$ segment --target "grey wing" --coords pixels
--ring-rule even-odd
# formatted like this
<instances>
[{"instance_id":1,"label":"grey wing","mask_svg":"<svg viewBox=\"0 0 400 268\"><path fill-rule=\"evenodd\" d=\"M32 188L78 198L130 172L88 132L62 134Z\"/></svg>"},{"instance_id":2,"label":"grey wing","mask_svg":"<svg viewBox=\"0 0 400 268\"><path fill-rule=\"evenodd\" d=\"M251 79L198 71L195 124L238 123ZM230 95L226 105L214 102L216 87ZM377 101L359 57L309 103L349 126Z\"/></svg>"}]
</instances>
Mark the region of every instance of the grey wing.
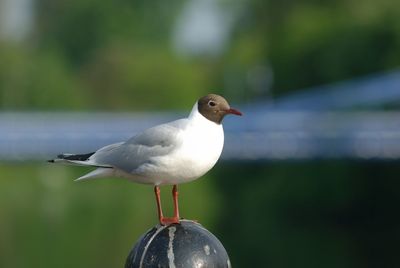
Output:
<instances>
[{"instance_id":1,"label":"grey wing","mask_svg":"<svg viewBox=\"0 0 400 268\"><path fill-rule=\"evenodd\" d=\"M180 145L179 139L180 129L180 126L186 122L182 120L178 120L171 123L157 126L149 129L131 138L125 142L104 147L96 152L91 158L98 164L107 165L118 168L129 173L133 173L144 164L154 164L153 158L169 154Z\"/></svg>"}]
</instances>

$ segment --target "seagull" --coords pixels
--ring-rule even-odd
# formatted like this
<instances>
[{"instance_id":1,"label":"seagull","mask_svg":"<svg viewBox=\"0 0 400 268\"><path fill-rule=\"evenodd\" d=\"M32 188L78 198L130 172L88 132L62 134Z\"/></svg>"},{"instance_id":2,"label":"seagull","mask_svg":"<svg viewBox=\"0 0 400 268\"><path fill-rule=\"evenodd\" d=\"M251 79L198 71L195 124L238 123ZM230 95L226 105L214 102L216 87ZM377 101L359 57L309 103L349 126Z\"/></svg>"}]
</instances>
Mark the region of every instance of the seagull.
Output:
<instances>
[{"instance_id":1,"label":"seagull","mask_svg":"<svg viewBox=\"0 0 400 268\"><path fill-rule=\"evenodd\" d=\"M96 169L76 180L85 180L106 177L112 177L123 178L138 183L153 185L157 204L158 218L161 225L169 225L180 221L178 201L178 184L189 182L201 177L215 165L221 154L224 142L224 134L222 122L226 115L230 114L242 116L241 112L232 108L223 97L215 94L209 94L196 101L188 117L152 127L132 137L126 141L105 146L94 152L83 154L60 154L54 159L47 161L53 163L65 163L77 165L95 167ZM163 216L159 190L161 185L173 185L172 190L174 209L174 216L169 218Z\"/></svg>"}]
</instances>

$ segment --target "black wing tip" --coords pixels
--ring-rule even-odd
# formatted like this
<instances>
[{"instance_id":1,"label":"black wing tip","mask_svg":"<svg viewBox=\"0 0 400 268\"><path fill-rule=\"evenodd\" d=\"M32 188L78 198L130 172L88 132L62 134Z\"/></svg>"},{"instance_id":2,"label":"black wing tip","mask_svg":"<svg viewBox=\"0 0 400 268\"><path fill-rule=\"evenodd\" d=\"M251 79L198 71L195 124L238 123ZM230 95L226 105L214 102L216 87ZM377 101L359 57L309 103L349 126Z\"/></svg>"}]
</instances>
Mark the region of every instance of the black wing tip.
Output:
<instances>
[{"instance_id":1,"label":"black wing tip","mask_svg":"<svg viewBox=\"0 0 400 268\"><path fill-rule=\"evenodd\" d=\"M49 163L55 163L57 159L65 159L65 155L61 154L60 154L54 159L50 159L46 161Z\"/></svg>"},{"instance_id":2,"label":"black wing tip","mask_svg":"<svg viewBox=\"0 0 400 268\"><path fill-rule=\"evenodd\" d=\"M93 155L96 152L90 152L92 153L82 154L61 154L57 155L57 159L72 160L82 161L86 161L89 157Z\"/></svg>"}]
</instances>

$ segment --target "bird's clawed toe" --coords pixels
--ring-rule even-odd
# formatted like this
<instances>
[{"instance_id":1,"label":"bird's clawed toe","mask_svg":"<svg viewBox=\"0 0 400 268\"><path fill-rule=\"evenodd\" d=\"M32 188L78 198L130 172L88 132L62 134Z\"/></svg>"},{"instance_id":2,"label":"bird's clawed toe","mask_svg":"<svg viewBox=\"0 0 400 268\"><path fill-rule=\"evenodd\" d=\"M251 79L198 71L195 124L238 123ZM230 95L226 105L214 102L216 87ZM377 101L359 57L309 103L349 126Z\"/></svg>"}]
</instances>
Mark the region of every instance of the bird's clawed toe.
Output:
<instances>
[{"instance_id":1,"label":"bird's clawed toe","mask_svg":"<svg viewBox=\"0 0 400 268\"><path fill-rule=\"evenodd\" d=\"M178 224L180 223L180 219L177 217L173 217L167 218L169 217L162 217L164 218L160 218L160 224L163 225Z\"/></svg>"}]
</instances>

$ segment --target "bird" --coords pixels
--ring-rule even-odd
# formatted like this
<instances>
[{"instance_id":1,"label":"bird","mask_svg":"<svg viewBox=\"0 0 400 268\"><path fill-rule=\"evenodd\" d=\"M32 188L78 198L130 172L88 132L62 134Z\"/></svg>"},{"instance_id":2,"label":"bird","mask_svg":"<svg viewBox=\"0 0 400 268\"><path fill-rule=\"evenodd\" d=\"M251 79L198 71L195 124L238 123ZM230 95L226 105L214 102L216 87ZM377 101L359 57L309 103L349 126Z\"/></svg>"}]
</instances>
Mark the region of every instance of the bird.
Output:
<instances>
[{"instance_id":1,"label":"bird","mask_svg":"<svg viewBox=\"0 0 400 268\"><path fill-rule=\"evenodd\" d=\"M152 185L155 193L159 223L163 226L180 222L178 199L178 184L190 182L199 178L212 169L220 157L224 143L224 133L222 123L225 116L229 114L243 116L240 111L231 107L225 98L216 94L209 94L196 100L188 117L166 123L149 128L123 142L116 143L105 146L93 152L82 154L74 154L66 153L60 154L55 158L47 161L53 163L63 163L94 167L94 170L76 179L78 181L106 177L114 177L127 179L133 182ZM174 212L173 217L164 217L161 204L160 189L162 185L172 185L172 192Z\"/></svg>"}]
</instances>

